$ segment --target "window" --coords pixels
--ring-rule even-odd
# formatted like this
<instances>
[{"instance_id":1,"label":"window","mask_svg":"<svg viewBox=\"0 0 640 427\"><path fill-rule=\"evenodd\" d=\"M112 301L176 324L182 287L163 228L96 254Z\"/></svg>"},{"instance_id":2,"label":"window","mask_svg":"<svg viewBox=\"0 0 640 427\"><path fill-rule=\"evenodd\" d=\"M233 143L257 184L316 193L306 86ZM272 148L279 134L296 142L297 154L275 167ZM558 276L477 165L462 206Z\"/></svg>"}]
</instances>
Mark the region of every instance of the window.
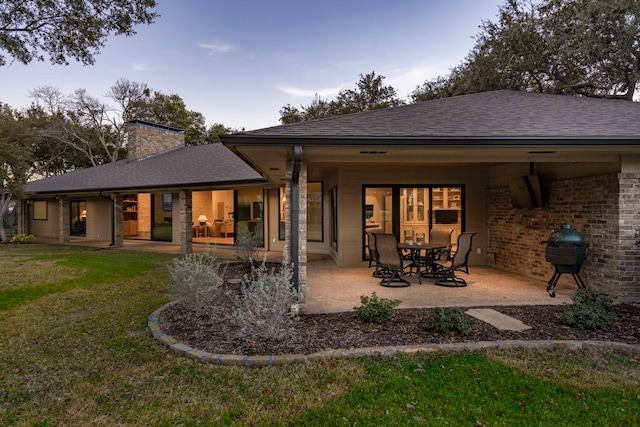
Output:
<instances>
[{"instance_id":1,"label":"window","mask_svg":"<svg viewBox=\"0 0 640 427\"><path fill-rule=\"evenodd\" d=\"M412 186L391 185L386 187L363 187L363 195L362 216L363 232L368 229L380 229L386 233L394 233L401 242L411 240L415 240L417 235L427 241L430 231L435 228L448 230L452 230L452 243L455 247L458 237L464 227L464 186L460 185L437 186L433 185ZM368 259L366 238L363 236L363 260Z\"/></svg>"},{"instance_id":2,"label":"window","mask_svg":"<svg viewBox=\"0 0 640 427\"><path fill-rule=\"evenodd\" d=\"M34 201L33 204L33 219L36 220L47 220L47 201Z\"/></svg>"},{"instance_id":3,"label":"window","mask_svg":"<svg viewBox=\"0 0 640 427\"><path fill-rule=\"evenodd\" d=\"M323 241L323 194L321 182L311 182L307 184L307 241ZM279 240L285 240L286 208L286 189L281 186L279 194L280 203L279 204Z\"/></svg>"},{"instance_id":4,"label":"window","mask_svg":"<svg viewBox=\"0 0 640 427\"><path fill-rule=\"evenodd\" d=\"M333 248L338 252L338 212L337 191L337 187L331 188L330 199L330 241Z\"/></svg>"},{"instance_id":5,"label":"window","mask_svg":"<svg viewBox=\"0 0 640 427\"><path fill-rule=\"evenodd\" d=\"M236 228L239 233L244 232L248 232L256 236L258 247L264 247L263 202L264 198L263 189L243 189L236 192L236 201L235 212Z\"/></svg>"},{"instance_id":6,"label":"window","mask_svg":"<svg viewBox=\"0 0 640 427\"><path fill-rule=\"evenodd\" d=\"M307 232L308 234L307 241L323 241L323 205L322 182L314 182L312 183L308 183L307 188Z\"/></svg>"}]
</instances>

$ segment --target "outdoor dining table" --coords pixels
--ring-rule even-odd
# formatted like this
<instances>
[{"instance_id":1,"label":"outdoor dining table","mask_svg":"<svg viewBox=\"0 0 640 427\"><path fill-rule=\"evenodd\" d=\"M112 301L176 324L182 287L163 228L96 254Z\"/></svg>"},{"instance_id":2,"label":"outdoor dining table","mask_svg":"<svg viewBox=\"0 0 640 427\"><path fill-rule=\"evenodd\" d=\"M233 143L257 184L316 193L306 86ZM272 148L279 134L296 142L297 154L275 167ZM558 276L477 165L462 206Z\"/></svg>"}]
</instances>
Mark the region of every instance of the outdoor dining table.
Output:
<instances>
[{"instance_id":1,"label":"outdoor dining table","mask_svg":"<svg viewBox=\"0 0 640 427\"><path fill-rule=\"evenodd\" d=\"M417 244L417 243L410 244L406 242L398 242L398 248L404 251L409 251L412 260L417 270L418 279L420 284L423 282L421 280L422 276L421 265L425 266L425 272L428 272L431 268L432 261L434 260L434 252L438 250L447 248L444 244L430 243ZM422 254L424 250L424 257Z\"/></svg>"}]
</instances>

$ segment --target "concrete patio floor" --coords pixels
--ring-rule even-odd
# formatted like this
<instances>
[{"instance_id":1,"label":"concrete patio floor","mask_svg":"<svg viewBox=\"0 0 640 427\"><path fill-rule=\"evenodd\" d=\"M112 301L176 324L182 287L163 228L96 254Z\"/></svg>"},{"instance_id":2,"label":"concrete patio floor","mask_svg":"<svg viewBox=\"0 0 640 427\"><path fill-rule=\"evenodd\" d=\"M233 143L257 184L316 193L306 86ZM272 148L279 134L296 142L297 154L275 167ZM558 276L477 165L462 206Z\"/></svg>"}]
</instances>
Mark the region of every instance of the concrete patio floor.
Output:
<instances>
[{"instance_id":1,"label":"concrete patio floor","mask_svg":"<svg viewBox=\"0 0 640 427\"><path fill-rule=\"evenodd\" d=\"M423 278L421 285L416 276L407 276L412 285L402 288L391 288L380 286L380 279L372 277L373 268L368 268L364 262L362 267L337 267L329 257L320 255L309 255L307 265L307 293L305 297L304 313L326 313L348 311L359 305L361 296L370 296L374 291L379 298L398 299L402 301L400 308L443 307L449 306L466 307L500 306L511 305L552 305L571 303L571 297L577 292L577 287L570 275L563 275L556 288L556 297L552 299L546 291L547 281L534 279L489 267L470 266L470 275L459 273L467 281L468 286L461 288L450 288L435 285L432 279ZM168 243L139 240L125 240L123 249L165 253L179 253L179 246ZM212 246L193 244L194 252L214 252L221 259L233 259L234 251L233 246ZM79 240L73 240L71 244L99 247L108 247L108 242ZM282 262L282 254L278 252L266 252L267 258L269 262ZM260 258L266 255L264 251L259 254ZM549 279L554 272L550 270ZM52 240L47 243L58 243Z\"/></svg>"},{"instance_id":2,"label":"concrete patio floor","mask_svg":"<svg viewBox=\"0 0 640 427\"><path fill-rule=\"evenodd\" d=\"M468 286L460 288L452 288L435 285L433 279L424 278L419 285L417 276L408 276L411 286L402 288L391 288L380 286L380 279L372 277L373 267L338 268L330 259L308 261L307 276L308 290L305 313L320 313L350 311L356 306L360 305L360 296L370 296L374 291L379 298L398 299L402 301L400 308L437 307L453 306L462 307L502 306L509 305L551 305L569 303L577 288L570 276L561 278L556 288L556 297L552 299L546 291L547 281L533 279L488 267L471 266L469 275L462 273L458 274L467 281Z\"/></svg>"}]
</instances>

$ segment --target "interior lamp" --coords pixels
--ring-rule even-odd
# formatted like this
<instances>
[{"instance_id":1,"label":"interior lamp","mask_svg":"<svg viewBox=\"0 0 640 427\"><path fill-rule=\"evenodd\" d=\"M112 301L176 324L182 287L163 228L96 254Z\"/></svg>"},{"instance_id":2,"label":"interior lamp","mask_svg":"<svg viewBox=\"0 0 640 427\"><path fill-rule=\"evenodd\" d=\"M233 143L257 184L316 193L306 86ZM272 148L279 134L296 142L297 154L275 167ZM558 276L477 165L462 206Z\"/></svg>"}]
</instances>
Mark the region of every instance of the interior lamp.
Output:
<instances>
[{"instance_id":1,"label":"interior lamp","mask_svg":"<svg viewBox=\"0 0 640 427\"><path fill-rule=\"evenodd\" d=\"M208 219L205 214L198 216L198 220L200 224L201 225L205 225L208 220Z\"/></svg>"}]
</instances>

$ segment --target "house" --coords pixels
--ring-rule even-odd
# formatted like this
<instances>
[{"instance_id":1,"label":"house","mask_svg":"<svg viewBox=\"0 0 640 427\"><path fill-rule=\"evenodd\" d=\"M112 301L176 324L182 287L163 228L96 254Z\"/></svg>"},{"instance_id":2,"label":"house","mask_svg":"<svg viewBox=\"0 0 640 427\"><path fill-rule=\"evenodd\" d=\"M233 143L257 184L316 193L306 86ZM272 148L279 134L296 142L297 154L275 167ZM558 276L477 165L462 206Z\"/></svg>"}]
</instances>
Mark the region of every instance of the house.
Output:
<instances>
[{"instance_id":1,"label":"house","mask_svg":"<svg viewBox=\"0 0 640 427\"><path fill-rule=\"evenodd\" d=\"M438 100L221 136L222 144L186 148L173 140L179 130L155 127L147 123L133 123L133 128L151 133L155 139L175 142L166 146L154 144L140 156L133 137L132 159L30 183L28 190L34 194L25 207L29 213L25 226L36 235L59 235L61 242L84 232L79 238L102 239L114 229L113 245L119 246L125 237L178 242L185 253L193 242L230 238L245 230L259 234L266 250L286 250L295 266L295 284L305 287L307 253L329 254L338 266L365 265L367 258L365 229L376 228L395 233L401 240L439 228L453 230L454 238L463 231L476 231L470 265L486 265L545 280L551 277L554 268L545 261L543 241L561 224L568 223L581 232L591 246L581 275L588 286L623 301L640 300L640 250L634 238L640 219L640 103L509 91L497 91ZM86 230L83 224L86 207Z\"/></svg>"},{"instance_id":2,"label":"house","mask_svg":"<svg viewBox=\"0 0 640 427\"><path fill-rule=\"evenodd\" d=\"M261 204L264 179L249 166L221 144L186 147L182 130L134 120L128 129L128 159L30 182L25 189L33 195L24 204L28 220L23 223L25 231L37 236L57 238L61 244L72 240L106 240L116 247L122 246L124 238L178 243L183 253L191 252L193 242L204 241L232 244L234 232L243 227L261 227L262 215L258 208ZM234 220L234 212L249 212L249 217L236 215Z\"/></svg>"}]
</instances>

